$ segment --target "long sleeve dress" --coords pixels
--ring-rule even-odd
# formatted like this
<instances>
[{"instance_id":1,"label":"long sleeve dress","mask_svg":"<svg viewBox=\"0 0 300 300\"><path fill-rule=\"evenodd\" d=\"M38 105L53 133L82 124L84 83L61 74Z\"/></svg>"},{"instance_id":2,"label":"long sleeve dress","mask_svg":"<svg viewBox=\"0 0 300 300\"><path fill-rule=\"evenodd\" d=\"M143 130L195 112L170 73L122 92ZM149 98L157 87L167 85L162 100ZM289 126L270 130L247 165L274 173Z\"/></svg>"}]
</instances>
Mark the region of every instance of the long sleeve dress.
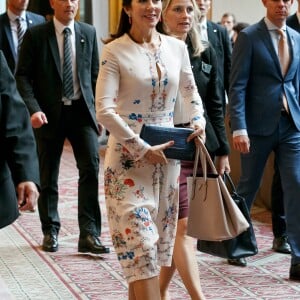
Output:
<instances>
[{"instance_id":1,"label":"long sleeve dress","mask_svg":"<svg viewBox=\"0 0 300 300\"><path fill-rule=\"evenodd\" d=\"M150 146L138 136L144 123L173 127L174 104L179 90L190 111L190 121L193 126L205 127L202 102L196 88L189 60L188 52L184 43L172 37L160 35L160 47L156 50L147 49L135 42L126 33L124 35L105 45L102 52L100 69L96 89L96 103L97 119L110 133L108 141L104 165L104 179L106 203L110 230L114 247L124 271L124 275L129 282L153 277L158 275L159 271L158 265L171 265L177 223L180 162L176 160L169 160L167 165L151 164L143 157Z\"/></svg>"}]
</instances>

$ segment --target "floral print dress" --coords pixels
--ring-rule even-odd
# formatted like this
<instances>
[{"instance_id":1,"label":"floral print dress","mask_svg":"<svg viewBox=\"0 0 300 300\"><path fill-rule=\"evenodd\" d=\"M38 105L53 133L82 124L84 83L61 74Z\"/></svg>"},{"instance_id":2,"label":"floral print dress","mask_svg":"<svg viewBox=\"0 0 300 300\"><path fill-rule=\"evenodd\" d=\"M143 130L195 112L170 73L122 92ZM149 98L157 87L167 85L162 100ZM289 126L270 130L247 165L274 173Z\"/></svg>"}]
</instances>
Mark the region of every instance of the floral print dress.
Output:
<instances>
[{"instance_id":1,"label":"floral print dress","mask_svg":"<svg viewBox=\"0 0 300 300\"><path fill-rule=\"evenodd\" d=\"M178 184L180 168L180 162L176 160L169 160L167 165L151 164L143 157L150 146L139 137L140 130L144 123L173 127L174 104L179 90L190 112L190 119L192 126L199 125L204 129L205 123L202 104L195 85L189 61L189 57L184 43L172 37L160 35L160 48L153 52L132 41L126 33L123 36L105 45L101 57L101 64L96 89L96 103L97 119L110 133L108 141L104 165L104 179L106 203L110 230L114 247L128 282L149 278L159 275L159 265L170 265L174 246L178 211Z\"/></svg>"}]
</instances>

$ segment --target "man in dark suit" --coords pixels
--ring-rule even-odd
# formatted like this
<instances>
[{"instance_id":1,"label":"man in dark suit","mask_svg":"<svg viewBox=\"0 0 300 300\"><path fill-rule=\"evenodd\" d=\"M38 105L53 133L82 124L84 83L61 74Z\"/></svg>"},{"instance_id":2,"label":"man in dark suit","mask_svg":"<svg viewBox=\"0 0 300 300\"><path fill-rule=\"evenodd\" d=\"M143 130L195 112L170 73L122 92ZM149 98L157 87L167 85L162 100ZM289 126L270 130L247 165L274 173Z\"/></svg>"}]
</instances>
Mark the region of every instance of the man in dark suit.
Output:
<instances>
[{"instance_id":1,"label":"man in dark suit","mask_svg":"<svg viewBox=\"0 0 300 300\"><path fill-rule=\"evenodd\" d=\"M80 233L78 247L79 252L89 252L97 254L108 253L109 249L101 244L99 237L101 230L101 216L98 198L98 177L99 169L98 138L99 132L95 114L94 92L99 68L99 63L96 33L95 28L90 25L74 21L78 8L78 0L49 0L54 12L54 19L48 22L28 29L23 40L16 77L19 90L31 114L31 122L36 134L40 166L41 190L38 205L44 238L42 247L44 251L54 252L58 250L58 235L60 228L60 221L58 211L58 182L59 166L64 143L66 137L72 146L79 174L78 189L78 219ZM64 61L70 59L70 63L64 67ZM64 39L70 44L64 48ZM65 73L71 71L66 79Z\"/></svg>"},{"instance_id":2,"label":"man in dark suit","mask_svg":"<svg viewBox=\"0 0 300 300\"><path fill-rule=\"evenodd\" d=\"M200 10L201 14L199 22L199 27L200 25L202 39L210 42L215 51L217 55L218 63L218 74L222 92L223 110L225 116L226 113L226 92L228 95L229 87L229 78L230 74L231 62L232 49L231 44L227 30L223 27L211 21L207 20L207 15L210 9L211 0L196 0L198 6Z\"/></svg>"},{"instance_id":3,"label":"man in dark suit","mask_svg":"<svg viewBox=\"0 0 300 300\"><path fill-rule=\"evenodd\" d=\"M291 248L290 279L300 280L300 204L299 200L300 190L300 106L299 102L300 46L300 35L295 31L286 25L286 19L289 13L293 0L278 1L268 0L262 0L267 11L266 17L259 22L243 30L238 37L233 50L232 65L230 81L229 102L231 126L233 133L233 145L235 149L241 152L241 177L237 189L238 193L245 199L250 210L261 181L263 173L269 154L273 151L281 175L288 236Z\"/></svg>"},{"instance_id":4,"label":"man in dark suit","mask_svg":"<svg viewBox=\"0 0 300 300\"><path fill-rule=\"evenodd\" d=\"M38 190L37 186L39 182L38 161L36 153L36 146L29 115L26 107L22 99L17 91L15 80L12 73L10 71L2 51L0 49L0 143L2 151L0 158L0 228L9 225L19 217L19 210L32 210L35 208L38 196Z\"/></svg>"},{"instance_id":5,"label":"man in dark suit","mask_svg":"<svg viewBox=\"0 0 300 300\"><path fill-rule=\"evenodd\" d=\"M274 174L273 178L271 196L272 218L272 227L274 236L273 245L273 250L277 252L284 253L290 253L290 247L288 243L288 238L286 230L286 225L284 209L283 200L283 193L281 183L280 173L277 165L275 162L274 167ZM299 20L300 9L299 0L298 1L298 12L288 17L286 21L286 24L295 30L300 33L300 24Z\"/></svg>"},{"instance_id":6,"label":"man in dark suit","mask_svg":"<svg viewBox=\"0 0 300 300\"><path fill-rule=\"evenodd\" d=\"M23 30L26 31L26 29L32 26L45 22L45 18L43 16L30 12L26 11L28 4L29 0L8 0L7 5L7 11L0 15L0 48L3 52L5 56L10 69L13 73L15 72L18 56L18 49L21 45L18 45L17 24L17 20L19 17L22 24Z\"/></svg>"}]
</instances>

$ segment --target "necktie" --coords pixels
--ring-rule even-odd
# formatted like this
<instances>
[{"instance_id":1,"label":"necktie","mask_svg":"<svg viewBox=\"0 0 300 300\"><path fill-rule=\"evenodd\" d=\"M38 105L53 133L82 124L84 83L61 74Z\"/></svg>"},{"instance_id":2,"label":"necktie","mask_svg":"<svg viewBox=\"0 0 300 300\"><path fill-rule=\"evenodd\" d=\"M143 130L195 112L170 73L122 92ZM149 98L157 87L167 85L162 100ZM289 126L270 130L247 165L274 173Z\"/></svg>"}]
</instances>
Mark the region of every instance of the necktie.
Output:
<instances>
[{"instance_id":1,"label":"necktie","mask_svg":"<svg viewBox=\"0 0 300 300\"><path fill-rule=\"evenodd\" d=\"M63 32L64 34L64 51L63 72L63 95L69 100L71 100L74 94L73 83L72 61L71 41L70 38L71 31L70 29L66 27Z\"/></svg>"},{"instance_id":2,"label":"necktie","mask_svg":"<svg viewBox=\"0 0 300 300\"><path fill-rule=\"evenodd\" d=\"M23 25L21 17L17 17L16 19L17 27L18 46L17 47L18 52L19 52L23 38L25 33L25 29Z\"/></svg>"},{"instance_id":3,"label":"necktie","mask_svg":"<svg viewBox=\"0 0 300 300\"><path fill-rule=\"evenodd\" d=\"M282 74L284 77L288 69L290 61L289 49L286 37L283 31L284 30L278 29L277 31L280 37L278 45L278 55L280 63ZM285 94L283 94L283 106L286 111L289 112L287 101Z\"/></svg>"}]
</instances>

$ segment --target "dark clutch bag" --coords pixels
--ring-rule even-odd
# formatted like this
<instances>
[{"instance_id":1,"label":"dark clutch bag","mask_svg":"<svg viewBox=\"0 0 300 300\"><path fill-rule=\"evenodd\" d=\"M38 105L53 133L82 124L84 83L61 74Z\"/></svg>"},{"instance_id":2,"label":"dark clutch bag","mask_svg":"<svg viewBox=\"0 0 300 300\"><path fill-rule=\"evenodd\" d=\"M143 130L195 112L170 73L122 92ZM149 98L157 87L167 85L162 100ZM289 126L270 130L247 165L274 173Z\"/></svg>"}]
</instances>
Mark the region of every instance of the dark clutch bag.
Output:
<instances>
[{"instance_id":1,"label":"dark clutch bag","mask_svg":"<svg viewBox=\"0 0 300 300\"><path fill-rule=\"evenodd\" d=\"M247 220L250 226L247 230L239 235L233 239L215 242L216 241L211 241L197 240L197 249L202 252L207 253L219 257L227 259L236 259L251 256L257 254L258 252L257 244L253 227L251 220L249 211L246 204L245 199L238 195L235 189L235 187L231 179L227 173L226 177L232 189L232 193L231 195L233 199Z\"/></svg>"},{"instance_id":2,"label":"dark clutch bag","mask_svg":"<svg viewBox=\"0 0 300 300\"><path fill-rule=\"evenodd\" d=\"M150 145L152 146L165 143L171 140L174 140L174 145L165 150L164 151L165 156L170 159L174 159L190 161L194 161L195 153L196 150L194 141L187 142L187 138L193 131L192 129L188 128L167 127L163 127L151 125L144 124L140 133L140 137Z\"/></svg>"}]
</instances>

